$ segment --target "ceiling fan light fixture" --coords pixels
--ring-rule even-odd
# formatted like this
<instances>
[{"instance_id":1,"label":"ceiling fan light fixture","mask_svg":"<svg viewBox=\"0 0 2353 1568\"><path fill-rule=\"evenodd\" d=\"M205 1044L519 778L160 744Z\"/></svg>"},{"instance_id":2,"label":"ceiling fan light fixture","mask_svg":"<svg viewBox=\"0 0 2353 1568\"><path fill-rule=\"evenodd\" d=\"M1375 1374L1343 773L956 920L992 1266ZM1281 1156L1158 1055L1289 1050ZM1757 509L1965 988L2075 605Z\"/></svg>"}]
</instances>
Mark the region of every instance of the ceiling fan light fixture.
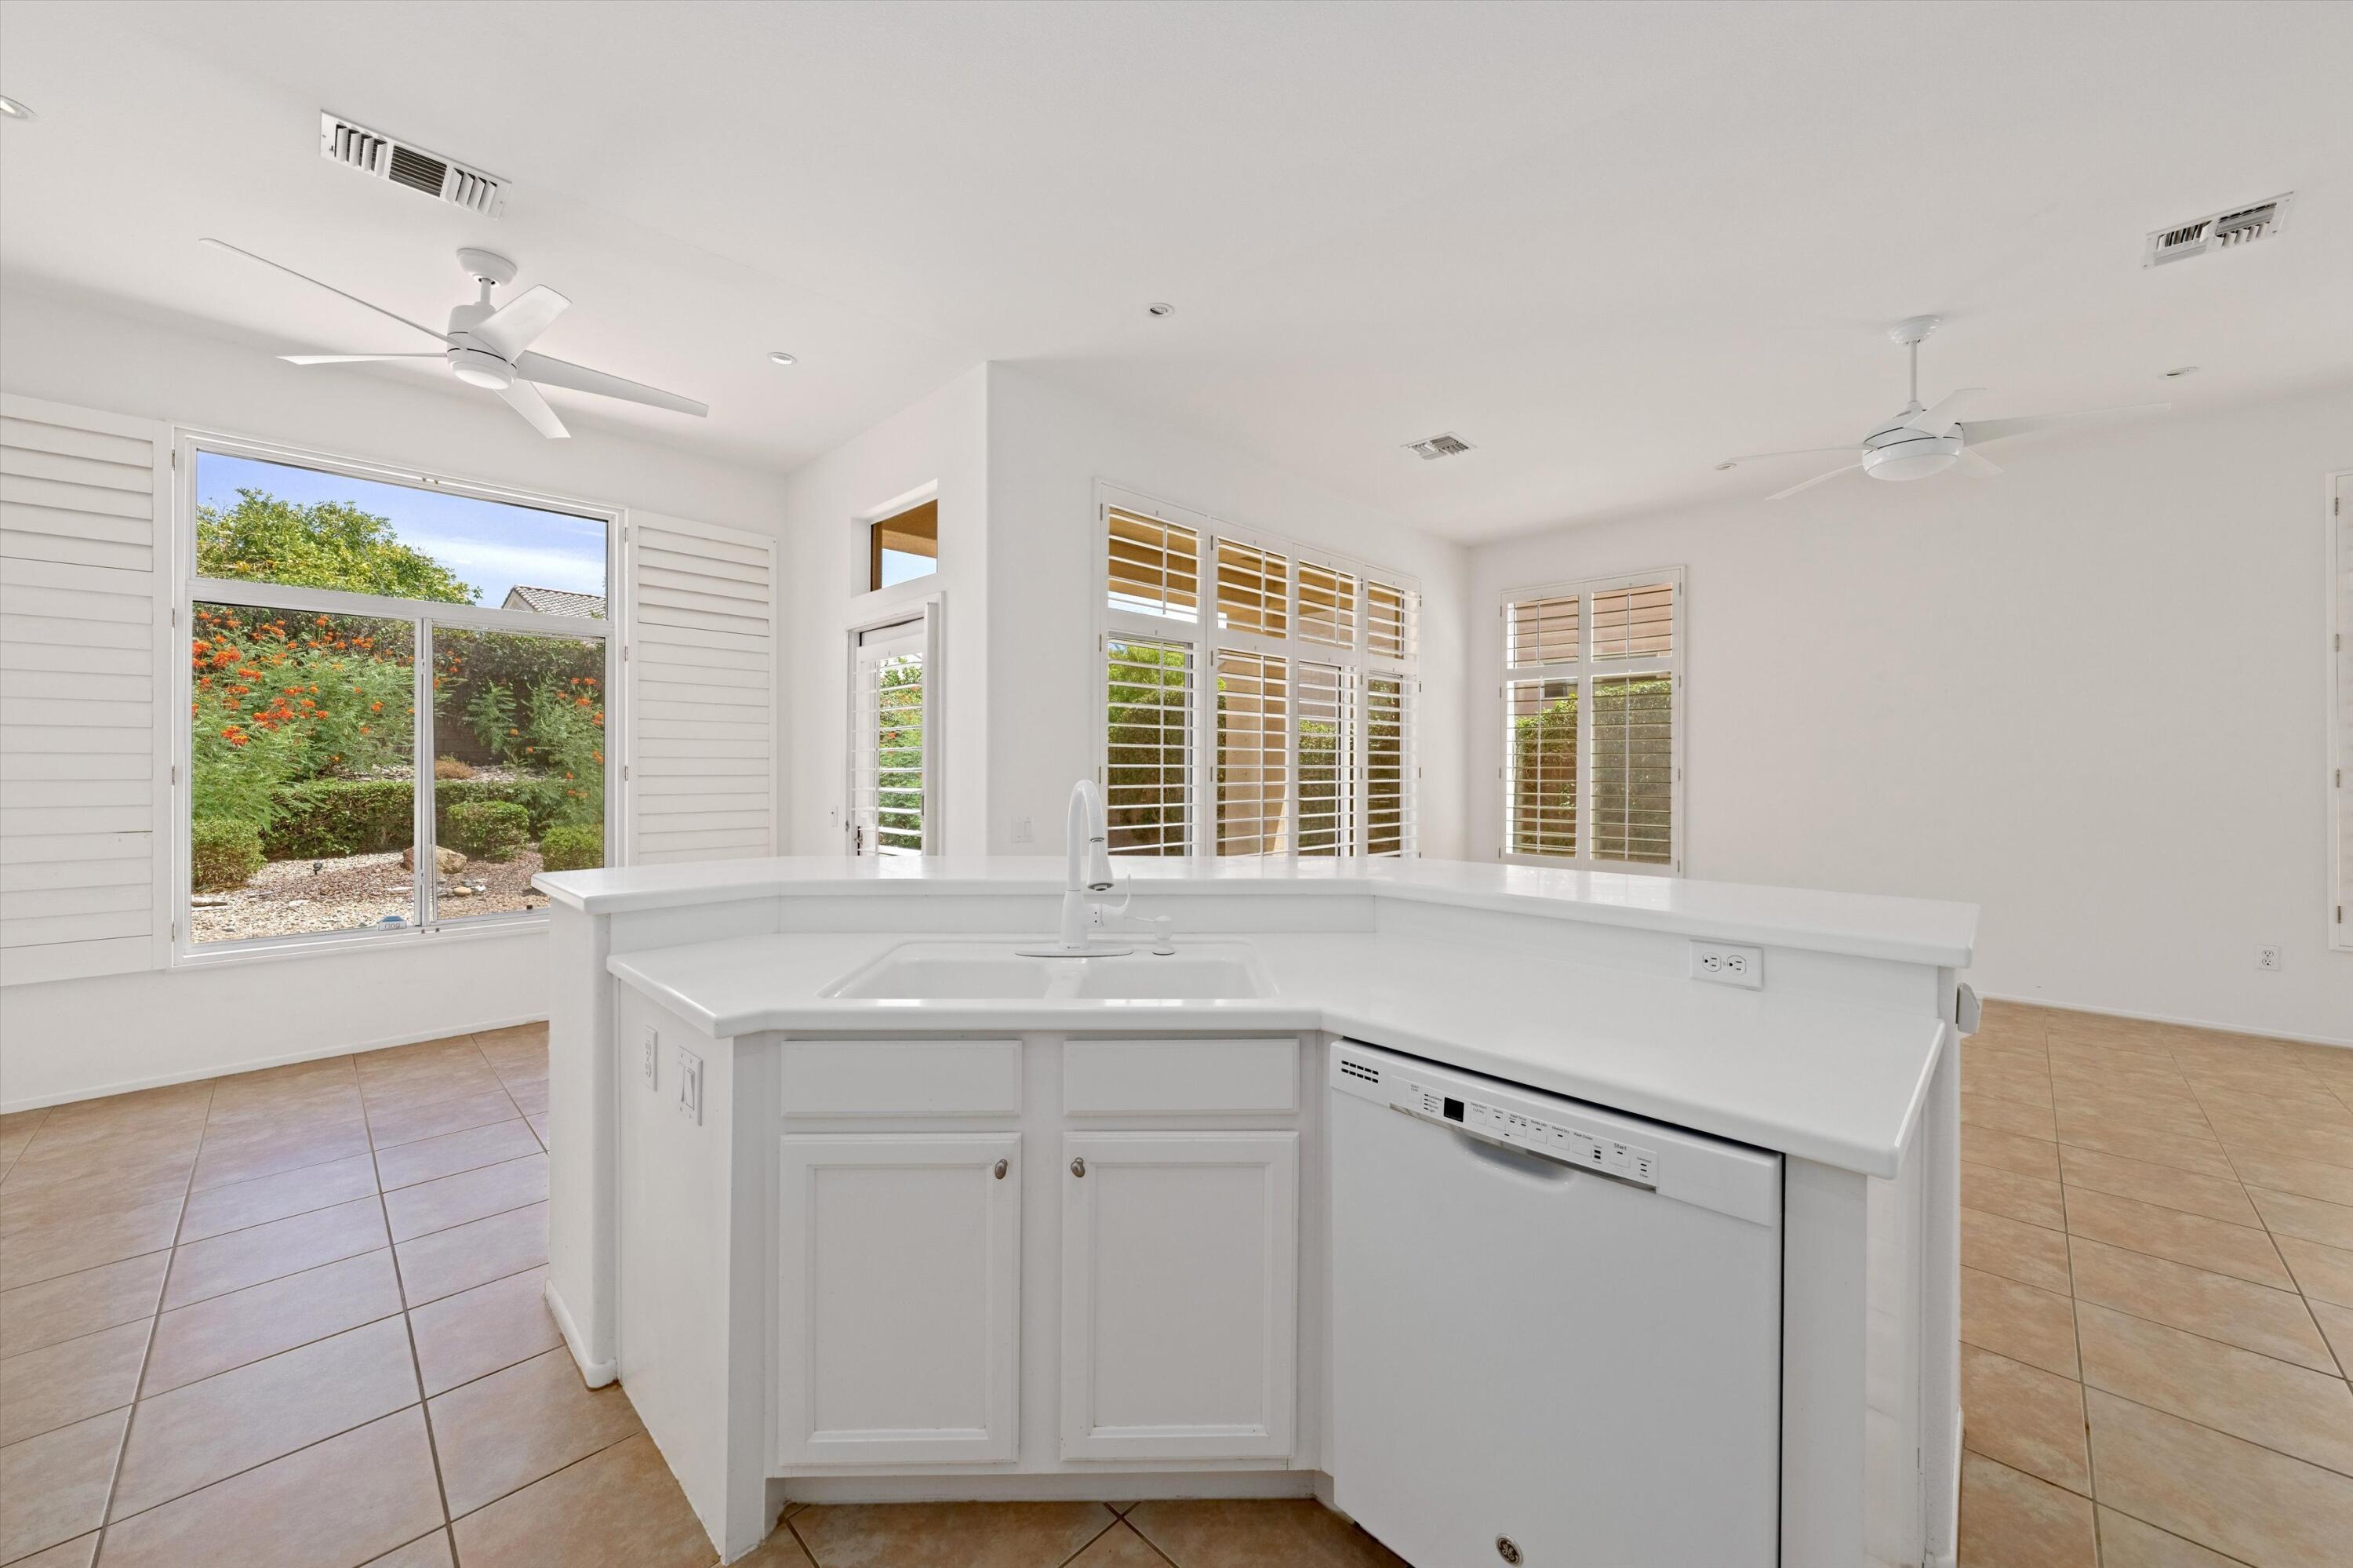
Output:
<instances>
[{"instance_id":1,"label":"ceiling fan light fixture","mask_svg":"<svg viewBox=\"0 0 2353 1568\"><path fill-rule=\"evenodd\" d=\"M448 361L457 377L470 385L502 393L513 385L515 378L514 366L485 350L459 347L449 350Z\"/></svg>"},{"instance_id":2,"label":"ceiling fan light fixture","mask_svg":"<svg viewBox=\"0 0 2353 1568\"><path fill-rule=\"evenodd\" d=\"M772 363L781 366L791 366L797 363L797 355L787 351L777 350L769 352L767 356Z\"/></svg>"},{"instance_id":3,"label":"ceiling fan light fixture","mask_svg":"<svg viewBox=\"0 0 2353 1568\"><path fill-rule=\"evenodd\" d=\"M1893 482L1915 480L1944 471L1958 461L1964 443L1960 436L1926 437L1915 435L1907 439L1899 437L1864 450L1861 464L1868 477Z\"/></svg>"}]
</instances>

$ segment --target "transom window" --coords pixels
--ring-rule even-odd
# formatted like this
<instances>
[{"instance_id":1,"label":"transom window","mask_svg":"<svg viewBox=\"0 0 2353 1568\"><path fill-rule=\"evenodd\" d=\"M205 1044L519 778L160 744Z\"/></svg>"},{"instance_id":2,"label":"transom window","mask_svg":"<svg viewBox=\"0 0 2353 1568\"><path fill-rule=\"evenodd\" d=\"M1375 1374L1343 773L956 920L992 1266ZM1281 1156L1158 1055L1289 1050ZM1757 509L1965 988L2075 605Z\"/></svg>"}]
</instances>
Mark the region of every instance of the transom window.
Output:
<instances>
[{"instance_id":1,"label":"transom window","mask_svg":"<svg viewBox=\"0 0 2353 1568\"><path fill-rule=\"evenodd\" d=\"M1503 857L1508 860L1538 860L1680 870L1682 776L1680 736L1683 573L1677 568L1623 577L1514 591L1502 601Z\"/></svg>"},{"instance_id":2,"label":"transom window","mask_svg":"<svg viewBox=\"0 0 2353 1568\"><path fill-rule=\"evenodd\" d=\"M1104 505L1106 726L1103 775L1113 853L1156 855L1409 855L1417 853L1418 589L1410 577L1141 500Z\"/></svg>"}]
</instances>

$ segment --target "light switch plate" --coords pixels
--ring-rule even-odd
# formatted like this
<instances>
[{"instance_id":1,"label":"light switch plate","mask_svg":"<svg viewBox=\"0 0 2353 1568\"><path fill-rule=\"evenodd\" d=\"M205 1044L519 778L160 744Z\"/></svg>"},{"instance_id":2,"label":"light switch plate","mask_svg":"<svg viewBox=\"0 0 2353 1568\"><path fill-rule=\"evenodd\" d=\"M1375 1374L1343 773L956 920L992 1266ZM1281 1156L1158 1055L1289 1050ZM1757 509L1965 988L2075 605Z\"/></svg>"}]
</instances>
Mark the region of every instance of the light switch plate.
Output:
<instances>
[{"instance_id":1,"label":"light switch plate","mask_svg":"<svg viewBox=\"0 0 2353 1568\"><path fill-rule=\"evenodd\" d=\"M681 1048L677 1053L677 1106L681 1114L697 1126L702 1123L702 1063L700 1058Z\"/></svg>"},{"instance_id":2,"label":"light switch plate","mask_svg":"<svg viewBox=\"0 0 2353 1568\"><path fill-rule=\"evenodd\" d=\"M649 1091L658 1088L659 1032L649 1024L641 1031L641 1053L640 1074L646 1086Z\"/></svg>"}]
</instances>

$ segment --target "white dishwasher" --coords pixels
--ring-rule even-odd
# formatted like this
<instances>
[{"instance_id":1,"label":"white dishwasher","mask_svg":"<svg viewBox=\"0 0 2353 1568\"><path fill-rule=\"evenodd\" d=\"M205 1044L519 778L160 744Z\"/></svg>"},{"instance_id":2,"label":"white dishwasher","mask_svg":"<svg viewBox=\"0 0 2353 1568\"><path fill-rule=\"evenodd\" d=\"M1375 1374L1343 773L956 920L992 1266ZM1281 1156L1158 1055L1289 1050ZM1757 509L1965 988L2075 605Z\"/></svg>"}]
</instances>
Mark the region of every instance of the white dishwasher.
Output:
<instances>
[{"instance_id":1,"label":"white dishwasher","mask_svg":"<svg viewBox=\"0 0 2353 1568\"><path fill-rule=\"evenodd\" d=\"M1378 1049L1342 1041L1331 1052L1333 1414L1329 1459L1337 1506L1417 1568L1747 1568L1778 1563L1782 1202L1780 1156Z\"/></svg>"}]
</instances>

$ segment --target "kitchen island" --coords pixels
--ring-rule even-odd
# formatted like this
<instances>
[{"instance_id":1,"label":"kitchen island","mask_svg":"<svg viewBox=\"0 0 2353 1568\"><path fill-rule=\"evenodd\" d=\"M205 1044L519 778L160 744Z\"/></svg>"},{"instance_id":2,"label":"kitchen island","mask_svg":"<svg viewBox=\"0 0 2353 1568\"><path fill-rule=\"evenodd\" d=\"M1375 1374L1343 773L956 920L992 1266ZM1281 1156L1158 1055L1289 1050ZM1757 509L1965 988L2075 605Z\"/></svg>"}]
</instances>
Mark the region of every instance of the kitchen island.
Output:
<instances>
[{"instance_id":1,"label":"kitchen island","mask_svg":"<svg viewBox=\"0 0 2353 1568\"><path fill-rule=\"evenodd\" d=\"M1782 1563L1914 1563L1951 1553L1958 1459L1957 1059L1976 911L1964 906L1539 868L1434 862L1119 863L1137 914L1174 928L1115 959L1041 959L1094 978L1031 982L1013 947L1053 928L1064 877L1051 859L820 858L555 874L538 879L554 902L549 1301L588 1381L621 1379L725 1559L759 1542L785 1500L1168 1496L1349 1495L1333 1426L1332 1189L1326 1091L1344 1041L1671 1128L1781 1157L1778 1552Z\"/></svg>"}]
</instances>

